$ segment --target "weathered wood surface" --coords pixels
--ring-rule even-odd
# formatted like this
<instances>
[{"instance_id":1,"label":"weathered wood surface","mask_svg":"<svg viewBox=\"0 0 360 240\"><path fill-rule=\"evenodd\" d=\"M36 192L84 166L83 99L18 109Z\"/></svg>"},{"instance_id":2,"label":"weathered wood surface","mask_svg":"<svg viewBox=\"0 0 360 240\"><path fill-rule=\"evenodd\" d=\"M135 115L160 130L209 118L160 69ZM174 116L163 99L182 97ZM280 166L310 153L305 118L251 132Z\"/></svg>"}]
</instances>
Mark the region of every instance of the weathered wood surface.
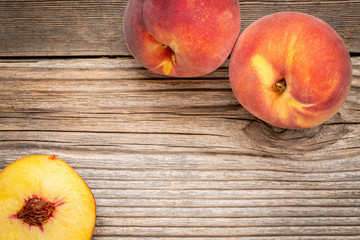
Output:
<instances>
[{"instance_id":1,"label":"weathered wood surface","mask_svg":"<svg viewBox=\"0 0 360 240\"><path fill-rule=\"evenodd\" d=\"M228 62L215 72L199 78L178 79L159 76L144 69L130 57L122 36L121 27L126 0L78 1L15 0L10 1L0 0L0 170L18 158L35 154L55 154L70 164L87 182L94 194L97 204L97 220L93 240L167 239L215 240L226 239L281 240L360 239L360 57L353 57L353 79L351 91L345 104L337 114L323 125L305 130L287 130L271 127L250 114L238 104L230 89L227 70ZM360 54L360 0L304 1L258 1L240 1L242 13L242 30L255 20L267 14L280 11L301 11L317 16L330 24L343 38L352 53ZM94 58L94 56L123 56L119 58Z\"/></svg>"},{"instance_id":2,"label":"weathered wood surface","mask_svg":"<svg viewBox=\"0 0 360 240\"><path fill-rule=\"evenodd\" d=\"M39 0L0 0L0 56L80 56L129 55L122 34L122 19L127 0L84 0L80 1L68 0L57 1ZM255 1L240 1L242 18L242 31L255 20L270 13L281 11L299 11L311 14L322 19L331 25L340 35L346 43L350 52L360 52L360 0L305 1L301 0L283 1L269 1L257 0Z\"/></svg>"},{"instance_id":3,"label":"weathered wood surface","mask_svg":"<svg viewBox=\"0 0 360 240\"><path fill-rule=\"evenodd\" d=\"M307 130L285 130L272 127L255 118L238 104L231 91L228 80L227 63L215 72L200 78L186 79L167 78L151 73L140 66L131 57L115 59L0 59L0 169L21 157L36 154L54 154L66 161L86 180L95 195L97 206L97 220L93 240L136 239L190 239L195 240L216 239L252 239L256 240L313 239L360 239L360 57L353 57L353 79L351 91L345 104L335 116L323 125Z\"/></svg>"}]
</instances>

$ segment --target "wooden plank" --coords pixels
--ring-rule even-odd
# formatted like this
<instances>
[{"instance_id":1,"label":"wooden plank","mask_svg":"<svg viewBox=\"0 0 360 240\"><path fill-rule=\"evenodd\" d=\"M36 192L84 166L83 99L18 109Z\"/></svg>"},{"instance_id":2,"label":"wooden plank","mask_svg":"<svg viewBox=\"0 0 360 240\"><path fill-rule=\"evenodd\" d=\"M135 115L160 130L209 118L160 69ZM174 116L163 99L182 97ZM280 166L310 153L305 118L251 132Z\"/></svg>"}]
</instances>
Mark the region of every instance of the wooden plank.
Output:
<instances>
[{"instance_id":1,"label":"wooden plank","mask_svg":"<svg viewBox=\"0 0 360 240\"><path fill-rule=\"evenodd\" d=\"M241 237L227 237L224 239L231 240L245 240L243 239L250 240L337 240L341 239L352 240L357 240L360 238L357 236L303 236L299 237L293 236L262 236L252 237L246 236L248 237L243 237L239 236ZM180 240L178 239L187 240L222 240L225 238L223 237L212 237L209 236L205 237L180 237L182 238L176 237L162 237L159 239L170 240ZM113 237L105 236L96 237L96 236L92 239L95 240L116 240L120 238L117 236ZM130 240L139 239L139 237L121 237L122 240ZM147 237L144 239L149 240L153 240L158 239L160 238L154 237Z\"/></svg>"},{"instance_id":2,"label":"wooden plank","mask_svg":"<svg viewBox=\"0 0 360 240\"><path fill-rule=\"evenodd\" d=\"M175 236L180 238L185 237L228 237L241 236L245 237L262 236L262 237L269 236L291 236L295 237L304 236L317 236L326 234L329 236L335 236L339 237L348 236L354 236L354 232L360 232L360 227L321 227L317 226L315 227L268 227L270 228L262 227L251 227L223 228L197 228L187 227L186 229L173 227L174 228L151 227L153 228L143 227L123 227L119 228L113 227L100 227L95 229L94 233L98 234L101 232L107 233L102 236L116 236L120 237L125 236L134 236L139 238L146 237L173 237Z\"/></svg>"},{"instance_id":3,"label":"wooden plank","mask_svg":"<svg viewBox=\"0 0 360 240\"><path fill-rule=\"evenodd\" d=\"M88 0L76 1L72 0L68 1L22 0L0 0L0 56L89 56L130 55L122 35L122 17L128 0L106 0L100 1ZM255 1L240 1L242 17L242 31L252 22L265 15L280 11L298 11L308 13L318 17L330 24L340 35L344 40L350 52L360 52L360 16L358 10L360 6L360 1L356 0L306 1L266 1L259 0Z\"/></svg>"},{"instance_id":4,"label":"wooden plank","mask_svg":"<svg viewBox=\"0 0 360 240\"><path fill-rule=\"evenodd\" d=\"M98 217L98 223L103 226L114 227L126 226L131 227L143 226L146 227L185 227L189 226L198 227L211 227L215 226L220 227L262 227L272 227L276 226L280 227L291 226L356 226L359 224L359 219L355 217L314 217L292 218L276 217L254 218L256 217L248 218L233 218L229 217L221 218L212 218L211 221L202 221L198 218L156 218L152 217L148 218L120 218Z\"/></svg>"},{"instance_id":5,"label":"wooden plank","mask_svg":"<svg viewBox=\"0 0 360 240\"><path fill-rule=\"evenodd\" d=\"M88 183L97 201L97 220L93 240L136 239L186 239L197 240L212 239L289 240L360 239L360 93L360 57L353 57L353 78L351 91L344 105L337 114L323 125L310 129L300 130L285 130L269 126L250 114L238 104L231 91L227 72L228 62L215 72L199 78L181 79L160 76L144 69L131 58L110 59L106 58L76 59L1 59L0 65L0 170L20 157L36 154L55 154L70 164Z\"/></svg>"},{"instance_id":6,"label":"wooden plank","mask_svg":"<svg viewBox=\"0 0 360 240\"><path fill-rule=\"evenodd\" d=\"M226 237L227 240L245 240L243 239L250 240L337 240L341 239L352 240L357 240L360 238L357 236L309 236L311 237L305 236L298 237L294 236L269 236L247 237L243 237L239 236L241 237ZM209 237L181 237L180 239L185 240L222 240L225 238L223 237L213 237L207 236ZM115 240L120 238L118 236L114 237L110 237L106 236L96 237L96 236L92 239L95 240ZM180 237L162 237L159 239L170 240L179 240L179 238ZM121 237L122 240L130 240L139 239L139 237ZM160 238L154 237L147 237L144 239L149 240L153 240L158 239Z\"/></svg>"}]
</instances>

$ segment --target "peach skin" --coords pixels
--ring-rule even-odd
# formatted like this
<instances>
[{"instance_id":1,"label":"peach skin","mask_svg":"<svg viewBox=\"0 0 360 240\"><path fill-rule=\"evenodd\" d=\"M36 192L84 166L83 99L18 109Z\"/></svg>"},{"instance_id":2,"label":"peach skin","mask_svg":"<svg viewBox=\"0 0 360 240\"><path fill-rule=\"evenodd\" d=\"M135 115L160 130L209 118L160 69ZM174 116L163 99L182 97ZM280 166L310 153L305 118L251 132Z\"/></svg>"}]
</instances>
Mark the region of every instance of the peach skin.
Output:
<instances>
[{"instance_id":1,"label":"peach skin","mask_svg":"<svg viewBox=\"0 0 360 240\"><path fill-rule=\"evenodd\" d=\"M240 8L237 0L223 0L221 1L213 0L130 0L125 11L123 25L123 32L128 48L136 60L145 67L150 70L161 74L179 77L192 77L206 74L215 70L224 62L231 52L240 32Z\"/></svg>"},{"instance_id":2,"label":"peach skin","mask_svg":"<svg viewBox=\"0 0 360 240\"><path fill-rule=\"evenodd\" d=\"M307 14L295 12L280 12L263 17L252 24L240 35L230 59L229 73L231 86L236 97L242 106L257 117L275 126L291 129L309 128L322 124L334 115L341 107L349 93L352 75L352 67L349 53L341 37L325 22L313 16Z\"/></svg>"}]
</instances>

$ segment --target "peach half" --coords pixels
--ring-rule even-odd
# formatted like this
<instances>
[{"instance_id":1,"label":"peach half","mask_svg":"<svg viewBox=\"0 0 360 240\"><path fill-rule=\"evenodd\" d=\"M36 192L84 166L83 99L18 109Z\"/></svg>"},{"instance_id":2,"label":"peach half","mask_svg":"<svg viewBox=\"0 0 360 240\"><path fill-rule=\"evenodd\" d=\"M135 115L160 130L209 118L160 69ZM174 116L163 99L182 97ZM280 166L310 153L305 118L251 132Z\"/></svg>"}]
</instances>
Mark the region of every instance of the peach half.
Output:
<instances>
[{"instance_id":1,"label":"peach half","mask_svg":"<svg viewBox=\"0 0 360 240\"><path fill-rule=\"evenodd\" d=\"M123 22L123 32L128 48L136 60L145 67L150 70L161 74L179 77L192 77L206 74L215 70L226 60L230 53L240 32L240 9L238 0L149 0L129 0L128 4L125 10Z\"/></svg>"},{"instance_id":2,"label":"peach half","mask_svg":"<svg viewBox=\"0 0 360 240\"><path fill-rule=\"evenodd\" d=\"M242 106L257 117L275 126L291 129L308 128L322 124L334 115L341 107L349 93L352 75L352 67L349 53L341 37L325 22L311 15L295 12L279 12L264 17L251 24L240 36L230 58L229 74L231 86L236 97Z\"/></svg>"},{"instance_id":3,"label":"peach half","mask_svg":"<svg viewBox=\"0 0 360 240\"><path fill-rule=\"evenodd\" d=\"M96 213L95 200L89 188L82 178L68 165L63 161L54 156L38 155L23 158L14 162L3 169L0 173L0 240L87 240L91 239L95 224Z\"/></svg>"}]
</instances>

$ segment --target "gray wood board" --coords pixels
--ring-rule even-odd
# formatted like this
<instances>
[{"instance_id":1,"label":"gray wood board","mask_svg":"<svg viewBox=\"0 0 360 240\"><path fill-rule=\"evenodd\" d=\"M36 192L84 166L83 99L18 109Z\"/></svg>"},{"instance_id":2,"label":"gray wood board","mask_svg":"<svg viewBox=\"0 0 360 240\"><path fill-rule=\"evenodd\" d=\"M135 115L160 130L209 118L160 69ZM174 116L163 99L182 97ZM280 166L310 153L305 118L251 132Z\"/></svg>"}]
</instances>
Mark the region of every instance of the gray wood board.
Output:
<instances>
[{"instance_id":1,"label":"gray wood board","mask_svg":"<svg viewBox=\"0 0 360 240\"><path fill-rule=\"evenodd\" d=\"M0 60L0 170L18 158L36 154L54 154L68 163L85 179L94 194L97 204L97 220L93 240L136 239L259 239L360 239L360 233L360 93L360 57L353 57L353 78L351 91L344 105L337 114L323 125L306 130L284 130L267 125L250 114L238 104L230 88L227 71L228 61L217 71L199 78L181 79L160 76L144 69L131 58L109 59L54 59Z\"/></svg>"},{"instance_id":2,"label":"gray wood board","mask_svg":"<svg viewBox=\"0 0 360 240\"><path fill-rule=\"evenodd\" d=\"M122 35L122 22L124 10L127 4L127 0L110 0L96 1L92 0L76 1L14 0L10 1L0 0L0 56L89 56L130 55ZM360 52L360 1L339 0L333 1L240 1L242 20L242 30L259 18L272 13L282 11L298 11L308 13L324 20L337 31L344 40L350 52Z\"/></svg>"}]
</instances>

